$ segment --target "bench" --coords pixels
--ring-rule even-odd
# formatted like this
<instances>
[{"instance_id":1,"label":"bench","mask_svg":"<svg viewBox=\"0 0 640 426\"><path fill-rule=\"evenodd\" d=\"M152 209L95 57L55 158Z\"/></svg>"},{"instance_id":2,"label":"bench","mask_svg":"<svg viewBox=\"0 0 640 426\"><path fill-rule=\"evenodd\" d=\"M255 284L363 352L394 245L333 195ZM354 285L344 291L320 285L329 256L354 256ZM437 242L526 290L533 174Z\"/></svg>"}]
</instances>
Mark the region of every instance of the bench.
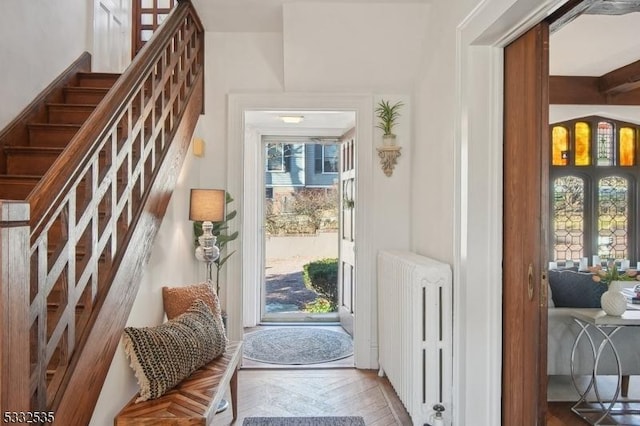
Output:
<instances>
[{"instance_id":1,"label":"bench","mask_svg":"<svg viewBox=\"0 0 640 426\"><path fill-rule=\"evenodd\" d=\"M156 399L135 403L136 395L117 415L114 422L115 426L148 425L174 426L181 425L210 425L216 413L217 408L224 395L227 385L230 385L233 420L237 419L237 373L242 355L242 342L229 342L224 354L197 370L171 390L162 396Z\"/></svg>"}]
</instances>

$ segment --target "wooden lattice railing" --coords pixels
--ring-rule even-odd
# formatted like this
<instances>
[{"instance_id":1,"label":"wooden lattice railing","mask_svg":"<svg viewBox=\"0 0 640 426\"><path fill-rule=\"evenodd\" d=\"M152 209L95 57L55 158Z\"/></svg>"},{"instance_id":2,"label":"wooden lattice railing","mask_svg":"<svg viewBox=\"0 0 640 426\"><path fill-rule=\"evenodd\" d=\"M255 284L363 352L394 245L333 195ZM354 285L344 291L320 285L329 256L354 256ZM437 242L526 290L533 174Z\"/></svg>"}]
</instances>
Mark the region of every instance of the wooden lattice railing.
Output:
<instances>
[{"instance_id":1,"label":"wooden lattice railing","mask_svg":"<svg viewBox=\"0 0 640 426\"><path fill-rule=\"evenodd\" d=\"M7 410L54 411L57 424L71 425L88 423L135 296L142 267L150 254L151 243L165 210L203 102L204 32L193 6L187 0L179 4L113 87L25 202L0 202L0 254L2 329L0 408ZM19 379L18 393L28 391L28 395L18 395L10 378ZM14 242L11 250L3 250L8 239ZM5 342L15 343L10 354ZM29 369L25 386L25 368Z\"/></svg>"}]
</instances>

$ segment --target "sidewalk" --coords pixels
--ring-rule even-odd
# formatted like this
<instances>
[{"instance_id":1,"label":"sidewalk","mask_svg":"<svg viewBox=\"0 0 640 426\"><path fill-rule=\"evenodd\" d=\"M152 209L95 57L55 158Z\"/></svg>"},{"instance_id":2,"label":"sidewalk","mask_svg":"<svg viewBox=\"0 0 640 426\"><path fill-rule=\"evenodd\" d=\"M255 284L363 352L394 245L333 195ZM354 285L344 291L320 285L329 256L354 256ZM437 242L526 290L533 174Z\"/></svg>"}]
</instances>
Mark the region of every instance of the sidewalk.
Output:
<instances>
[{"instance_id":1,"label":"sidewalk","mask_svg":"<svg viewBox=\"0 0 640 426\"><path fill-rule=\"evenodd\" d=\"M306 303L313 302L319 296L315 292L306 288L304 284L302 271L303 265L317 259L317 257L309 257L295 256L284 259L267 259L265 275L266 283L266 310L268 313L281 312L290 312L301 311L304 307Z\"/></svg>"}]
</instances>

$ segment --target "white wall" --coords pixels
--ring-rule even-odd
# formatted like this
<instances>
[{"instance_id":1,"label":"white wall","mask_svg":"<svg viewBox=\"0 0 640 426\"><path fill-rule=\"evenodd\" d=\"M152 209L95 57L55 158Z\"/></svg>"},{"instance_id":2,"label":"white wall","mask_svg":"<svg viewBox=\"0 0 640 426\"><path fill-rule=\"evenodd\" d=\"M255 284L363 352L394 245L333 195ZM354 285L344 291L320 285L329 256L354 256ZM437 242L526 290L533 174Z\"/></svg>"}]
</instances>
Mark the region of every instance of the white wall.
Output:
<instances>
[{"instance_id":1,"label":"white wall","mask_svg":"<svg viewBox=\"0 0 640 426\"><path fill-rule=\"evenodd\" d=\"M623 121L640 124L640 106L623 106L601 105L550 105L549 112L549 123L555 123L582 117L594 115L602 116Z\"/></svg>"},{"instance_id":2,"label":"white wall","mask_svg":"<svg viewBox=\"0 0 640 426\"><path fill-rule=\"evenodd\" d=\"M374 91L407 92L413 88L422 56L426 21L429 6L425 3L376 3L326 4L325 3L285 3L284 8L284 51L285 85L287 91L307 91L311 89L329 91Z\"/></svg>"},{"instance_id":3,"label":"white wall","mask_svg":"<svg viewBox=\"0 0 640 426\"><path fill-rule=\"evenodd\" d=\"M205 281L205 270L203 265L194 260L193 225L188 219L189 189L199 186L198 170L206 160L194 157L189 151L180 174L176 189L171 197L166 214L159 231L149 263L140 282L140 288L126 326L140 327L157 325L165 321L162 297L162 286L177 287ZM113 424L114 417L139 389L133 371L130 367L121 343L113 359L90 424L100 426Z\"/></svg>"},{"instance_id":4,"label":"white wall","mask_svg":"<svg viewBox=\"0 0 640 426\"><path fill-rule=\"evenodd\" d=\"M11 0L3 1L0 16L0 90L0 129L5 126L42 90L85 51L92 51L88 39L92 9L91 3L86 0L62 0L58 1L38 0L28 1Z\"/></svg>"}]
</instances>

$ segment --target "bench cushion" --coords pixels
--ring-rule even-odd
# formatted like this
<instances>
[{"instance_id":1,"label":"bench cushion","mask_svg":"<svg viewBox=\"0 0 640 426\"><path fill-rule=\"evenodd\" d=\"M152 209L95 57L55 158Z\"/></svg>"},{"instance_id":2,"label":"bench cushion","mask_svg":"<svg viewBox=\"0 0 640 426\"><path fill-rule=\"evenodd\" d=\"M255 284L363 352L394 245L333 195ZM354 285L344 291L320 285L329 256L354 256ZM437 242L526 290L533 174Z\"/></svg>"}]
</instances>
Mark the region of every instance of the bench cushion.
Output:
<instances>
[{"instance_id":1,"label":"bench cushion","mask_svg":"<svg viewBox=\"0 0 640 426\"><path fill-rule=\"evenodd\" d=\"M126 327L123 336L124 349L129 358L140 388L140 395L136 402L158 398L203 365L224 353L227 341L222 324L202 300L197 300L185 313L156 327Z\"/></svg>"}]
</instances>

